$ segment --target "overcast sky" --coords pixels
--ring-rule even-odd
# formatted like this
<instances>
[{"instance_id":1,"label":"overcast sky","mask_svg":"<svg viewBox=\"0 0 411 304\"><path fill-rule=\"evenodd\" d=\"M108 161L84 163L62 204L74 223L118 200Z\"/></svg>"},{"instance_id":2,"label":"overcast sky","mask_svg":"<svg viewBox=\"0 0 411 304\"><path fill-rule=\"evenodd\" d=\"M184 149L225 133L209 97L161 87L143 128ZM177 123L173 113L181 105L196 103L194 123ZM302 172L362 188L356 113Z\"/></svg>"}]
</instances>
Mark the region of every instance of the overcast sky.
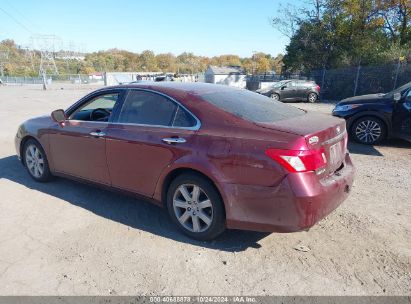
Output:
<instances>
[{"instance_id":1,"label":"overcast sky","mask_svg":"<svg viewBox=\"0 0 411 304\"><path fill-rule=\"evenodd\" d=\"M284 52L288 39L275 30L269 23L269 18L277 13L280 2L284 4L284 0L154 0L147 1L131 0L102 1L92 0L83 1L77 0L68 1L47 0L0 0L0 40L8 38L13 39L20 45L28 45L32 34L53 34L61 38L67 48L71 40L78 47L88 52L116 48L137 52L148 49L156 53L169 52L176 54L187 51L200 55L211 56L225 54L235 54L245 57L251 56L254 51L260 51L274 55Z\"/></svg>"}]
</instances>

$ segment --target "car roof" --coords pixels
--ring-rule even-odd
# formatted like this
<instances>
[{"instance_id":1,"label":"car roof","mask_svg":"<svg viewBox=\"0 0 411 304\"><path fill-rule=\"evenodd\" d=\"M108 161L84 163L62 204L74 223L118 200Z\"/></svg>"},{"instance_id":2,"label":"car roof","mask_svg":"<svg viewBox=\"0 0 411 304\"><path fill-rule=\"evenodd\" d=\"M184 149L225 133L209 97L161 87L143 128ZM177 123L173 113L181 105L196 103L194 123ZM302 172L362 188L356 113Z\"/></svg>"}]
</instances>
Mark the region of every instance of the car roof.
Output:
<instances>
[{"instance_id":1,"label":"car roof","mask_svg":"<svg viewBox=\"0 0 411 304\"><path fill-rule=\"evenodd\" d=\"M105 87L104 89L115 89L119 88L136 89L147 89L161 92L170 91L175 91L189 93L195 95L218 92L236 90L243 90L238 88L223 85L197 82L174 82L155 82L137 83L127 84L109 87Z\"/></svg>"}]
</instances>

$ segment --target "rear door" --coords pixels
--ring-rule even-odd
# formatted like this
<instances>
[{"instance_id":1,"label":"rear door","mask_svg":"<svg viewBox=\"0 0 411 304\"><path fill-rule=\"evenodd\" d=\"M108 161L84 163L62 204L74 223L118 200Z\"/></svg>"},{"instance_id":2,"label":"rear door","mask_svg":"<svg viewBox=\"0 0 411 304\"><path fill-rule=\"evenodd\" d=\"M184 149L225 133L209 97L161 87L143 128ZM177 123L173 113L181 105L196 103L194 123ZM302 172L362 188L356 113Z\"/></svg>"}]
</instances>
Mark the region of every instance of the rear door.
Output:
<instances>
[{"instance_id":1,"label":"rear door","mask_svg":"<svg viewBox=\"0 0 411 304\"><path fill-rule=\"evenodd\" d=\"M154 192L157 181L164 168L177 159L191 152L194 142L195 131L199 128L199 121L180 104L176 101L162 94L149 90L131 89L128 93L116 120L107 130L106 144L107 160L112 186L151 197Z\"/></svg>"},{"instance_id":2,"label":"rear door","mask_svg":"<svg viewBox=\"0 0 411 304\"><path fill-rule=\"evenodd\" d=\"M299 100L304 100L306 97L308 93L307 92L308 88L309 88L306 82L304 81L297 81L296 84L296 94Z\"/></svg>"}]
</instances>

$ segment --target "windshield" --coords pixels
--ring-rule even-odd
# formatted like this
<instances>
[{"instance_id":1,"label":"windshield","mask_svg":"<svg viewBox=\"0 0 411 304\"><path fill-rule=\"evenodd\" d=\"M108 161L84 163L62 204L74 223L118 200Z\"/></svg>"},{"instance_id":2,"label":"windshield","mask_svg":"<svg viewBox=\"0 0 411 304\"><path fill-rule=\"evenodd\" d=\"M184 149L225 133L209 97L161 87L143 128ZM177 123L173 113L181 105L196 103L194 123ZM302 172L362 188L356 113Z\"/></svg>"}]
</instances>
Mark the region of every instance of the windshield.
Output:
<instances>
[{"instance_id":1,"label":"windshield","mask_svg":"<svg viewBox=\"0 0 411 304\"><path fill-rule=\"evenodd\" d=\"M272 88L275 88L280 87L289 82L290 81L280 81L272 85Z\"/></svg>"},{"instance_id":2,"label":"windshield","mask_svg":"<svg viewBox=\"0 0 411 304\"><path fill-rule=\"evenodd\" d=\"M270 123L285 119L291 118L305 114L305 112L295 107L284 104L281 102L273 100L267 97L247 90L235 89L231 89L229 90L224 90L216 92L201 94L201 97L215 106L223 110L243 119L258 123Z\"/></svg>"},{"instance_id":3,"label":"windshield","mask_svg":"<svg viewBox=\"0 0 411 304\"><path fill-rule=\"evenodd\" d=\"M406 84L402 86L401 86L394 90L390 92L385 94L385 97L391 97L396 93L401 93L402 95L403 91L404 91L411 87L411 82L410 82Z\"/></svg>"}]
</instances>

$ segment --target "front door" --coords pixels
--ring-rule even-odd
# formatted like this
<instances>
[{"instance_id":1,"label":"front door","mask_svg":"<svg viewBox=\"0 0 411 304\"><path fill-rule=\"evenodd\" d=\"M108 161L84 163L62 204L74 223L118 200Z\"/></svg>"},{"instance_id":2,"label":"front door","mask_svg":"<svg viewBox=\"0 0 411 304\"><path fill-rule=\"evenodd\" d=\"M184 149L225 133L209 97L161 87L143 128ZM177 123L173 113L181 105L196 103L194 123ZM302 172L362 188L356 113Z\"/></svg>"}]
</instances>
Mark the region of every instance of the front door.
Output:
<instances>
[{"instance_id":1,"label":"front door","mask_svg":"<svg viewBox=\"0 0 411 304\"><path fill-rule=\"evenodd\" d=\"M281 100L290 100L288 101L294 100L298 98L297 94L297 90L296 83L293 81L289 81L291 82L287 82L282 88L281 93Z\"/></svg>"},{"instance_id":2,"label":"front door","mask_svg":"<svg viewBox=\"0 0 411 304\"><path fill-rule=\"evenodd\" d=\"M396 136L401 137L407 139L411 139L411 89L406 92L401 100L395 103L393 115L392 119L393 123L393 132Z\"/></svg>"},{"instance_id":3,"label":"front door","mask_svg":"<svg viewBox=\"0 0 411 304\"><path fill-rule=\"evenodd\" d=\"M184 155L189 154L194 143L194 138L198 124L198 120L178 103L165 96L152 91L132 89L128 93L117 119L107 130L107 159L112 185L119 188L151 197L154 192L157 182L161 173L168 165Z\"/></svg>"},{"instance_id":4,"label":"front door","mask_svg":"<svg viewBox=\"0 0 411 304\"><path fill-rule=\"evenodd\" d=\"M119 92L108 92L94 95L83 102L76 108L67 113L68 119L61 125L57 124L50 133L50 153L53 171L96 182L110 185L110 181L105 152L105 135L109 122L111 114L119 98Z\"/></svg>"}]
</instances>

